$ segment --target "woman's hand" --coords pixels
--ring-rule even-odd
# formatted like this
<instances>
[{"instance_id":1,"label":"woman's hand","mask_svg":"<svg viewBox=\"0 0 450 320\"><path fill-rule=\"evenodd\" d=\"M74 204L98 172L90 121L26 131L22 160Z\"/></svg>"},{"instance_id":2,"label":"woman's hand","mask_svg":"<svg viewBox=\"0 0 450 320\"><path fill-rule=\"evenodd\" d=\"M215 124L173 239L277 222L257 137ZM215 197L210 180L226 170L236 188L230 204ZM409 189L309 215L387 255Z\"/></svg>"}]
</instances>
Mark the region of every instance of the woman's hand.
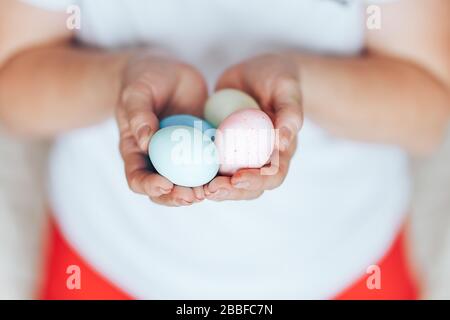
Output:
<instances>
[{"instance_id":1,"label":"woman's hand","mask_svg":"<svg viewBox=\"0 0 450 320\"><path fill-rule=\"evenodd\" d=\"M186 113L201 116L203 103L207 97L207 88L202 75L192 67L166 57L146 53L133 56L130 60L123 74L122 89L116 113L117 120L120 132L120 150L124 161L126 176L129 186L134 192L147 195L156 203L172 206L179 206L188 205L205 199L203 187L191 188L176 186L167 179L156 173L151 167L148 155L148 145L151 137L159 128L159 118L178 113Z\"/></svg>"},{"instance_id":2,"label":"woman's hand","mask_svg":"<svg viewBox=\"0 0 450 320\"><path fill-rule=\"evenodd\" d=\"M286 176L290 160L296 149L296 136L302 125L303 121L302 98L297 64L287 56L271 54L261 56L245 61L226 70L219 80L216 89L231 88L238 89L248 93L256 99L261 107L274 121L275 129L279 129L279 137L272 158L271 169L241 169L231 177L219 176L212 180L204 189L207 198L215 201L253 199L258 197L266 190L274 189L280 185Z\"/></svg>"}]
</instances>

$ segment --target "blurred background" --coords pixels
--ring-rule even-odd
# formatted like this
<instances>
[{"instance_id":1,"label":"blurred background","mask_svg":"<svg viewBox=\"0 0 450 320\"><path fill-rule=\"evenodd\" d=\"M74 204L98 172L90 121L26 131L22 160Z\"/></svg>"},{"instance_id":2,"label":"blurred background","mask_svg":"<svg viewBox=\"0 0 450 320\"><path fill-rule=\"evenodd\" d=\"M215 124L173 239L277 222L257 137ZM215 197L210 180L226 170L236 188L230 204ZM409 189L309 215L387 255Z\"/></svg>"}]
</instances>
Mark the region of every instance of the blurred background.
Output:
<instances>
[{"instance_id":1,"label":"blurred background","mask_svg":"<svg viewBox=\"0 0 450 320\"><path fill-rule=\"evenodd\" d=\"M45 203L45 181L47 153L52 142L30 142L18 141L2 133L0 128L0 157L1 161L0 172L0 299L29 299L35 297L39 271L41 267L46 222ZM426 159L411 159L414 176L414 192L409 229L409 253L425 299L450 299L450 129L444 144L436 154Z\"/></svg>"}]
</instances>

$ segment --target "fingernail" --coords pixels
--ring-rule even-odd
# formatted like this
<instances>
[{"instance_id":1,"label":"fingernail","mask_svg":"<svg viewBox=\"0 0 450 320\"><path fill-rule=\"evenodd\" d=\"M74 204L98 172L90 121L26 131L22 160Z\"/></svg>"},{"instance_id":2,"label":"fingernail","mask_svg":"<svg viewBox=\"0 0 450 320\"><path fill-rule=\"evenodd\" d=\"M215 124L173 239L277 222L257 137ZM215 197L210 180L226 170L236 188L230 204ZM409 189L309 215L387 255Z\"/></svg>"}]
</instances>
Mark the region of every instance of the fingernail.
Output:
<instances>
[{"instance_id":1,"label":"fingernail","mask_svg":"<svg viewBox=\"0 0 450 320\"><path fill-rule=\"evenodd\" d=\"M249 187L250 185L251 184L247 181L240 181L232 185L236 188L239 189L245 189Z\"/></svg>"},{"instance_id":2,"label":"fingernail","mask_svg":"<svg viewBox=\"0 0 450 320\"><path fill-rule=\"evenodd\" d=\"M146 125L139 129L137 133L139 144L142 149L146 149L147 147L147 143L148 139L151 134L151 127Z\"/></svg>"},{"instance_id":3,"label":"fingernail","mask_svg":"<svg viewBox=\"0 0 450 320\"><path fill-rule=\"evenodd\" d=\"M286 150L289 146L292 136L291 130L286 127L282 127L280 130L280 147L282 151Z\"/></svg>"}]
</instances>

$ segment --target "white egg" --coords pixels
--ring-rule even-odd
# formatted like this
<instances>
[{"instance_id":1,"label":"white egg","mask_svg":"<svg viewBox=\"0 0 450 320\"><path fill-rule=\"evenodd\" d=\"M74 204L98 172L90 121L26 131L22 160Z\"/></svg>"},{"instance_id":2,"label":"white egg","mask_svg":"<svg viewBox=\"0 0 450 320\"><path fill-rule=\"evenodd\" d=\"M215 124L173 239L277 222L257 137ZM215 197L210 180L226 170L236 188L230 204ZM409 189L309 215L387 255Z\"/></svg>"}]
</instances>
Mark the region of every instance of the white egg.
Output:
<instances>
[{"instance_id":1,"label":"white egg","mask_svg":"<svg viewBox=\"0 0 450 320\"><path fill-rule=\"evenodd\" d=\"M217 128L223 120L236 111L243 109L259 109L259 105L252 97L245 93L239 90L233 89L223 89L216 92L209 97L205 104L204 113L204 118L210 123Z\"/></svg>"},{"instance_id":2,"label":"white egg","mask_svg":"<svg viewBox=\"0 0 450 320\"><path fill-rule=\"evenodd\" d=\"M203 185L207 183L215 177L219 168L218 153L215 145L210 138L199 130L195 128L187 126L171 126L158 130L153 136L149 145L149 157L156 171L176 185L188 187L195 187Z\"/></svg>"}]
</instances>

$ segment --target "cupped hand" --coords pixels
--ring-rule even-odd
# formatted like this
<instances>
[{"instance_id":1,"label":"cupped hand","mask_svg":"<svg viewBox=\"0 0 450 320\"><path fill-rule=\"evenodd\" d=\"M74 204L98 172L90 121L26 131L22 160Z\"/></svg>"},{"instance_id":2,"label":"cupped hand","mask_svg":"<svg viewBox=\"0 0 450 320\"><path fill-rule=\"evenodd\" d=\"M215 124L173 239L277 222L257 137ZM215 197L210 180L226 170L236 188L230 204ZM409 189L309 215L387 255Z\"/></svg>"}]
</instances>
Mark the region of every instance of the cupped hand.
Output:
<instances>
[{"instance_id":1,"label":"cupped hand","mask_svg":"<svg viewBox=\"0 0 450 320\"><path fill-rule=\"evenodd\" d=\"M137 193L149 196L151 200L157 203L169 206L179 206L188 205L203 200L205 196L203 187L191 188L176 186L167 179L155 172L151 165L148 155L148 145L151 137L159 128L159 118L174 114L186 113L201 116L204 102L207 97L207 88L204 80L200 73L191 66L161 55L146 53L140 53L131 57L123 73L122 88L118 105L116 109L116 116L120 133L120 151L124 162L126 176L130 189Z\"/></svg>"},{"instance_id":2,"label":"cupped hand","mask_svg":"<svg viewBox=\"0 0 450 320\"><path fill-rule=\"evenodd\" d=\"M299 67L288 55L278 54L267 54L250 59L231 67L223 73L217 84L216 89L231 88L242 90L256 99L262 109L272 118L275 128L278 132L278 136L270 164L260 169L242 169L236 172L232 177L222 176L217 177L204 187L205 194L208 199L217 201L230 200L247 200L257 198L266 190L273 189L281 185L287 174L290 160L295 152L297 141L296 136L302 126L303 120L302 97L300 86Z\"/></svg>"}]
</instances>

